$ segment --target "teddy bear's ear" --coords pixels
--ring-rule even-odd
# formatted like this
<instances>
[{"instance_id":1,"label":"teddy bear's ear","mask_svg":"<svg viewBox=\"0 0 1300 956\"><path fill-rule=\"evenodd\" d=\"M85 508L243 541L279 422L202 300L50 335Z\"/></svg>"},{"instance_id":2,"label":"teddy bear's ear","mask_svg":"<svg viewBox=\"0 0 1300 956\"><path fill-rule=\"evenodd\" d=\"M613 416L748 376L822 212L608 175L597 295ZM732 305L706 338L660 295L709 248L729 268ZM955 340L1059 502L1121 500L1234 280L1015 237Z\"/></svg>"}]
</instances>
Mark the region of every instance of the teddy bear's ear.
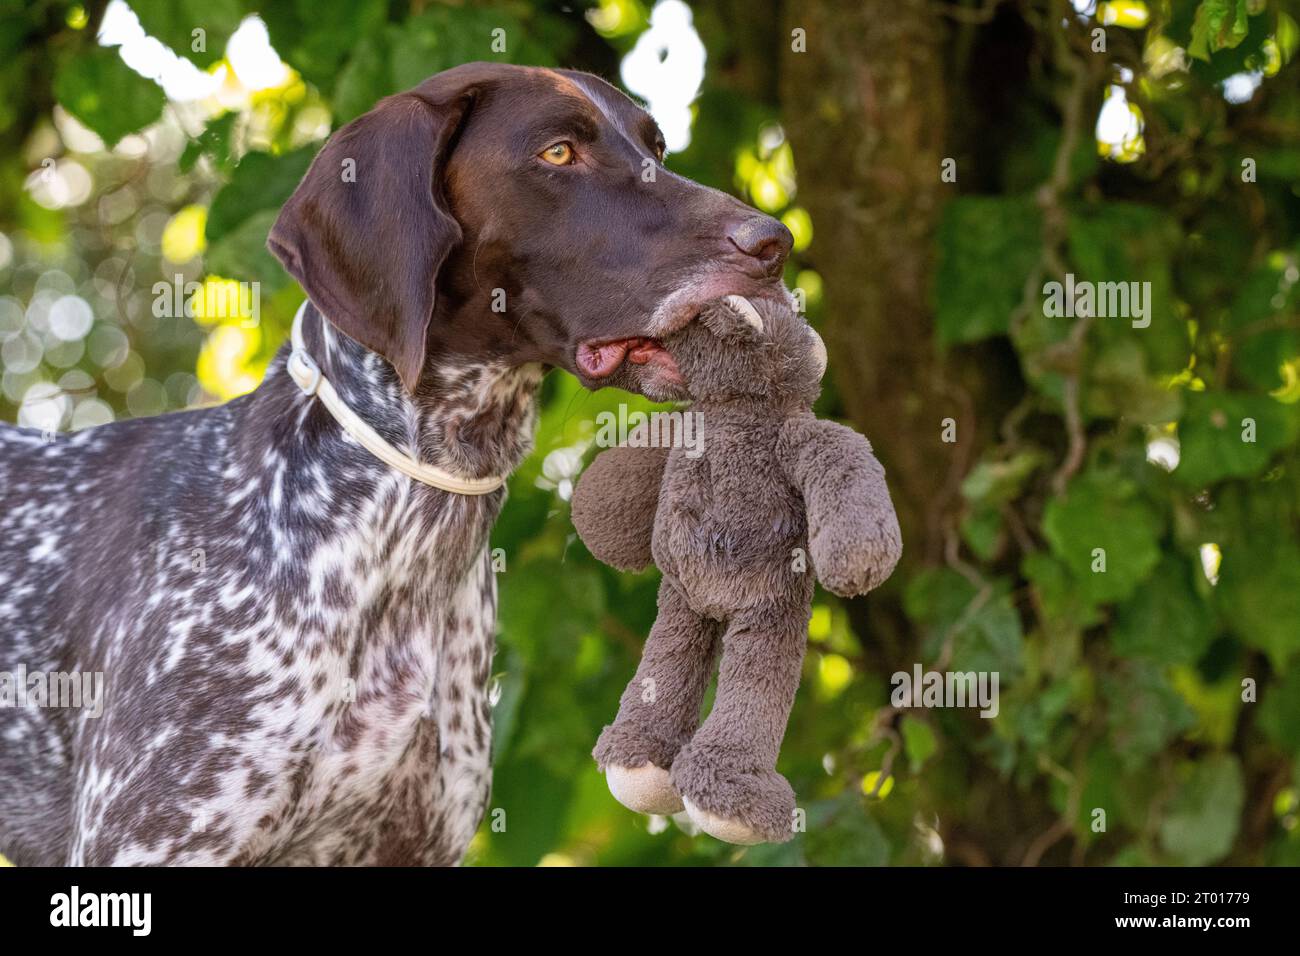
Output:
<instances>
[{"instance_id":1,"label":"teddy bear's ear","mask_svg":"<svg viewBox=\"0 0 1300 956\"><path fill-rule=\"evenodd\" d=\"M740 341L755 341L762 337L765 330L764 320L753 304L747 299L738 295L729 295L702 310L700 317L702 322L718 337L725 340Z\"/></svg>"}]
</instances>

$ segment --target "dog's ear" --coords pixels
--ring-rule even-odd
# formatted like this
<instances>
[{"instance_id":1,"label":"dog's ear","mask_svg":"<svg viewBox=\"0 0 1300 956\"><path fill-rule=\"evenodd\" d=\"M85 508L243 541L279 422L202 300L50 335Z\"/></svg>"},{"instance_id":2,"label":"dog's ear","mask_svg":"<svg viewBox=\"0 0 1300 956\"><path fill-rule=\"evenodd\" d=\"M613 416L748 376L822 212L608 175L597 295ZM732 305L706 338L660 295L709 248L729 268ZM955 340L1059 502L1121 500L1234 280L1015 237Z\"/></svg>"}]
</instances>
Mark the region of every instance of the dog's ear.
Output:
<instances>
[{"instance_id":1,"label":"dog's ear","mask_svg":"<svg viewBox=\"0 0 1300 956\"><path fill-rule=\"evenodd\" d=\"M333 134L277 217L267 244L312 300L339 329L391 362L408 390L414 390L422 372L439 268L463 235L443 195L443 174L452 145L474 102L476 89L459 84L450 89L431 81L416 89L384 99L373 109Z\"/></svg>"}]
</instances>

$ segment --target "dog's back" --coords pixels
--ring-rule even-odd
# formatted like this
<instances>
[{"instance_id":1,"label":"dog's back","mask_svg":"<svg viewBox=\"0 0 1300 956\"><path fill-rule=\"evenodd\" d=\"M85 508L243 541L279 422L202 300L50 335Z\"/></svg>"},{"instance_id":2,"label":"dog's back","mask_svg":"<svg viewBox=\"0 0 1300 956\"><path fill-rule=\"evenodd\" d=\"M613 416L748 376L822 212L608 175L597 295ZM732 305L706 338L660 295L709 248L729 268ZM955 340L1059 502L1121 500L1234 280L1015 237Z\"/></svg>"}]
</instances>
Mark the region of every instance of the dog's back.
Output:
<instances>
[{"instance_id":1,"label":"dog's back","mask_svg":"<svg viewBox=\"0 0 1300 956\"><path fill-rule=\"evenodd\" d=\"M157 558L168 515L179 516L177 497L202 495L206 471L193 466L230 412L215 409L127 422L70 435L52 435L0 424L0 671L8 675L9 700L0 713L0 846L16 863L56 864L67 861L72 824L77 751L84 722L104 702L93 700L97 675L105 672L106 636L127 627L139 604L131 592L148 583L147 569ZM75 707L66 697L76 681Z\"/></svg>"},{"instance_id":2,"label":"dog's back","mask_svg":"<svg viewBox=\"0 0 1300 956\"><path fill-rule=\"evenodd\" d=\"M20 706L27 686L23 670L50 672L61 670L65 649L49 629L51 584L67 572L62 562L45 569L43 540L55 540L67 514L48 499L38 497L48 485L49 466L42 467L51 449L39 432L0 426L0 670L8 676L0 721L0 847L9 858L20 864L51 865L61 863L68 836L72 786L69 769L71 727L66 712Z\"/></svg>"}]
</instances>

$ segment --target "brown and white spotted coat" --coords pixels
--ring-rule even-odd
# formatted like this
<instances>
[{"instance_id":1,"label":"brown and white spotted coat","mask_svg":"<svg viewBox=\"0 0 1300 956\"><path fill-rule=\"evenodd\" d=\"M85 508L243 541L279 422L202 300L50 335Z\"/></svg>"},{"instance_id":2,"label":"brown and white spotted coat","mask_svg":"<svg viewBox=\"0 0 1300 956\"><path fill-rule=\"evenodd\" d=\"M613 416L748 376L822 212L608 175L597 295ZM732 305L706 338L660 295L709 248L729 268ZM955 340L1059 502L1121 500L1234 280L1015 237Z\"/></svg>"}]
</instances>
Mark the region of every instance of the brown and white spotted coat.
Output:
<instances>
[{"instance_id":1,"label":"brown and white spotted coat","mask_svg":"<svg viewBox=\"0 0 1300 956\"><path fill-rule=\"evenodd\" d=\"M289 380L280 356L257 392L218 408L134 421L45 442L37 432L0 429L0 526L5 552L0 620L8 658L48 672L103 672L106 683L102 717L75 710L22 708L3 711L0 760L12 773L41 780L31 791L10 779L0 791L0 847L18 862L92 864L448 864L460 859L485 810L490 784L490 713L487 699L497 592L486 544L505 491L481 497L456 496L415 482L374 459ZM325 331L311 309L308 339L343 398L390 441L444 467L463 467L468 454L484 474L509 471L530 448L539 367L474 367L431 373L426 403L407 397L391 368L355 343ZM491 441L477 448L460 444L481 430ZM51 586L73 576L85 586L76 592Z\"/></svg>"},{"instance_id":2,"label":"brown and white spotted coat","mask_svg":"<svg viewBox=\"0 0 1300 956\"><path fill-rule=\"evenodd\" d=\"M103 672L103 716L69 708L0 708L0 852L18 864L390 863L437 864L459 861L486 807L490 779L489 682L497 592L485 549L505 492L466 498L420 485L376 461L291 382L281 353L257 391L220 407L111 424L45 443L37 433L0 426L0 671ZM785 297L780 270L792 243L787 229L730 197L675 175L662 165L662 138L651 117L611 86L588 74L480 62L453 68L379 104L332 135L276 221L268 244L315 304L306 316L307 345L346 402L393 445L465 478L507 474L529 450L542 367L563 367L591 387L617 385L662 398L672 389L652 342L689 322L705 302L726 294Z\"/></svg>"}]
</instances>

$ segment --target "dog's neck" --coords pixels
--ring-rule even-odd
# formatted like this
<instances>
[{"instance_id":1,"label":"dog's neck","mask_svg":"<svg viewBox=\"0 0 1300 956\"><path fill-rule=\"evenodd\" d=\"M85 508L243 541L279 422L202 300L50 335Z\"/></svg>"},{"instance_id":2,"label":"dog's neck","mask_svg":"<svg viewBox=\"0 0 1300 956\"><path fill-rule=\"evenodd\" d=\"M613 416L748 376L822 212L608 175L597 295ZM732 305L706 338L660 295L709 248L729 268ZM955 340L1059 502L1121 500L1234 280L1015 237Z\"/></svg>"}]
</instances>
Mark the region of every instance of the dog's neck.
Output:
<instances>
[{"instance_id":1,"label":"dog's neck","mask_svg":"<svg viewBox=\"0 0 1300 956\"><path fill-rule=\"evenodd\" d=\"M543 369L538 364L512 365L498 361L430 358L414 394L403 385L392 365L327 322L311 304L303 318L306 347L346 404L390 443L421 461L462 477L479 478L510 474L532 448L536 395ZM279 361L273 371L287 378ZM337 430L337 422L326 425Z\"/></svg>"},{"instance_id":2,"label":"dog's neck","mask_svg":"<svg viewBox=\"0 0 1300 956\"><path fill-rule=\"evenodd\" d=\"M370 583L346 599L357 608L405 594L394 614L416 593L425 614L438 601L449 601L480 560L506 493L504 488L477 497L449 492L418 482L384 462L347 433L318 397L305 394L285 369L290 350L287 342L270 366L260 388L218 409L218 418L228 418L229 443L212 451L221 455L221 489L215 489L261 575L311 573L297 584L315 595L324 585L320 575L339 565ZM465 362L453 368L433 362L415 394L407 393L391 365L331 327L326 332L313 308L304 327L306 347L348 407L395 448L465 479L509 474L532 449L541 367ZM384 624L381 606L367 633L406 634L410 628ZM365 643L382 645L387 638L362 636Z\"/></svg>"}]
</instances>

